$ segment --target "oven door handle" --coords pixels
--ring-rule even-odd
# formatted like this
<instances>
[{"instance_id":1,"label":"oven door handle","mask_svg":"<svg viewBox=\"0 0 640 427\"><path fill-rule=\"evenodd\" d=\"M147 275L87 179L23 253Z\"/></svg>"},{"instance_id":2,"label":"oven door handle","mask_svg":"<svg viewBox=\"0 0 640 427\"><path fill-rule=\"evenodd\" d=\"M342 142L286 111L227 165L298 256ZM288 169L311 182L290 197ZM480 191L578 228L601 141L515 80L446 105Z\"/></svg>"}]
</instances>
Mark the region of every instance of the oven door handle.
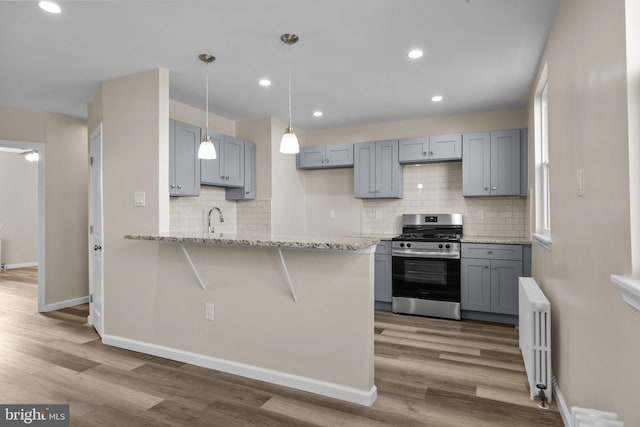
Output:
<instances>
[{"instance_id":1,"label":"oven door handle","mask_svg":"<svg viewBox=\"0 0 640 427\"><path fill-rule=\"evenodd\" d=\"M414 251L392 251L392 256L404 257L419 258L429 258L452 259L460 259L460 252L455 252L451 253L434 251Z\"/></svg>"}]
</instances>

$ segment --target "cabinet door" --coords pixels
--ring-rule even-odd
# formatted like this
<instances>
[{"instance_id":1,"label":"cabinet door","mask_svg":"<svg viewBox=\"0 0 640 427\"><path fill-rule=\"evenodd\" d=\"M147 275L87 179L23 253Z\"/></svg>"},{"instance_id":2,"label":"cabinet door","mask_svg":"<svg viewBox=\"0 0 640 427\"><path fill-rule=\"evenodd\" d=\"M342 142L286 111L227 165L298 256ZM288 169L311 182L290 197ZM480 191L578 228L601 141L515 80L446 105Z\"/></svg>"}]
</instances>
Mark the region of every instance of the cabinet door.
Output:
<instances>
[{"instance_id":1,"label":"cabinet door","mask_svg":"<svg viewBox=\"0 0 640 427\"><path fill-rule=\"evenodd\" d=\"M461 309L488 312L491 310L491 261L483 259L469 259L461 258Z\"/></svg>"},{"instance_id":2,"label":"cabinet door","mask_svg":"<svg viewBox=\"0 0 640 427\"><path fill-rule=\"evenodd\" d=\"M389 140L387 141L377 141L375 146L376 148L376 155L375 188L377 198L402 198L402 169L398 159L398 140Z\"/></svg>"},{"instance_id":3,"label":"cabinet door","mask_svg":"<svg viewBox=\"0 0 640 427\"><path fill-rule=\"evenodd\" d=\"M518 278L522 276L522 261L491 260L491 312L505 314L514 315L518 315Z\"/></svg>"},{"instance_id":4,"label":"cabinet door","mask_svg":"<svg viewBox=\"0 0 640 427\"><path fill-rule=\"evenodd\" d=\"M429 137L429 160L458 160L462 158L462 138L461 134L451 134L449 135L442 135Z\"/></svg>"},{"instance_id":5,"label":"cabinet door","mask_svg":"<svg viewBox=\"0 0 640 427\"><path fill-rule=\"evenodd\" d=\"M353 144L334 144L336 145L325 146L326 152L325 167L349 167L354 165L353 148Z\"/></svg>"},{"instance_id":6,"label":"cabinet door","mask_svg":"<svg viewBox=\"0 0 640 427\"><path fill-rule=\"evenodd\" d=\"M300 152L297 154L298 158L298 168L303 169L311 169L324 167L325 159L325 146L318 146L316 147L300 147Z\"/></svg>"},{"instance_id":7,"label":"cabinet door","mask_svg":"<svg viewBox=\"0 0 640 427\"><path fill-rule=\"evenodd\" d=\"M392 302L392 292L391 285L392 281L391 264L391 255L380 255L376 254L374 259L375 263L374 272L375 294L374 301L388 302Z\"/></svg>"},{"instance_id":8,"label":"cabinet door","mask_svg":"<svg viewBox=\"0 0 640 427\"><path fill-rule=\"evenodd\" d=\"M520 185L520 150L521 146L519 129L491 132L491 195L494 196L520 195L521 190Z\"/></svg>"},{"instance_id":9,"label":"cabinet door","mask_svg":"<svg viewBox=\"0 0 640 427\"><path fill-rule=\"evenodd\" d=\"M199 127L180 122L174 121L173 126L169 127L174 131L172 144L170 140L170 146L173 146L172 157L173 169L173 173L170 173L170 195L179 196L195 196L200 194L200 165L197 156L200 140L200 131Z\"/></svg>"},{"instance_id":10,"label":"cabinet door","mask_svg":"<svg viewBox=\"0 0 640 427\"><path fill-rule=\"evenodd\" d=\"M354 143L354 194L355 198L376 198L376 192L375 183L376 176L375 172L376 156L376 146L375 142Z\"/></svg>"},{"instance_id":11,"label":"cabinet door","mask_svg":"<svg viewBox=\"0 0 640 427\"><path fill-rule=\"evenodd\" d=\"M429 159L429 137L419 137L417 138L405 138L399 140L399 163L408 163L423 162Z\"/></svg>"},{"instance_id":12,"label":"cabinet door","mask_svg":"<svg viewBox=\"0 0 640 427\"><path fill-rule=\"evenodd\" d=\"M225 190L225 196L226 200L254 200L256 197L256 148L255 144L249 141L245 141L245 146L244 187L227 187Z\"/></svg>"},{"instance_id":13,"label":"cabinet door","mask_svg":"<svg viewBox=\"0 0 640 427\"><path fill-rule=\"evenodd\" d=\"M224 167L222 160L224 155L223 150L223 135L215 132L209 131L209 135L216 151L216 159L206 160L200 160L201 170L201 183L211 185L224 185L223 171ZM204 128L201 132L205 132Z\"/></svg>"},{"instance_id":14,"label":"cabinet door","mask_svg":"<svg viewBox=\"0 0 640 427\"><path fill-rule=\"evenodd\" d=\"M244 171L245 167L244 156L244 140L224 135L224 142L223 156L224 166L224 186L239 187L244 186Z\"/></svg>"},{"instance_id":15,"label":"cabinet door","mask_svg":"<svg viewBox=\"0 0 640 427\"><path fill-rule=\"evenodd\" d=\"M489 189L491 178L491 155L490 151L491 145L490 132L482 132L480 133L471 133L463 135L463 155L462 159L463 171L463 196L488 196L491 194Z\"/></svg>"}]
</instances>

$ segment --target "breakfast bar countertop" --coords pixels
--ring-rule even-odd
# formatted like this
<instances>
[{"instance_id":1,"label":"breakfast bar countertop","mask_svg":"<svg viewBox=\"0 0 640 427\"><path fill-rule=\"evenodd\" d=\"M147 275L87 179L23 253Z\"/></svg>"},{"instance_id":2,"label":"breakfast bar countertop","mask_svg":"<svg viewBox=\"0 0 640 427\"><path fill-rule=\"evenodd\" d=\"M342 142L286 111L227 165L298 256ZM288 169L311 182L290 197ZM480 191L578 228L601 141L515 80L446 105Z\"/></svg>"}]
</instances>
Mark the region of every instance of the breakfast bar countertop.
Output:
<instances>
[{"instance_id":1,"label":"breakfast bar countertop","mask_svg":"<svg viewBox=\"0 0 640 427\"><path fill-rule=\"evenodd\" d=\"M162 233L149 235L139 234L128 234L123 237L129 240L141 240L188 244L193 244L223 246L243 246L274 247L298 249L335 250L342 251L359 251L377 245L381 238L373 236L360 237L354 236L337 236L333 237L323 236L280 236L234 233L203 233L199 234L187 233Z\"/></svg>"}]
</instances>

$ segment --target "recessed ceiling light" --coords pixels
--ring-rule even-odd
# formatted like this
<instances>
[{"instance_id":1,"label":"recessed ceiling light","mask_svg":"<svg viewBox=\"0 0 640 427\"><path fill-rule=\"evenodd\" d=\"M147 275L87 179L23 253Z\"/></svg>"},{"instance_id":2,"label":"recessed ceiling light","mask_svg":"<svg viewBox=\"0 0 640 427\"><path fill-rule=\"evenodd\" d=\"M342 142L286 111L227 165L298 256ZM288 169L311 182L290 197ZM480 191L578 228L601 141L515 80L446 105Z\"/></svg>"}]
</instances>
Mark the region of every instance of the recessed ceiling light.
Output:
<instances>
[{"instance_id":1,"label":"recessed ceiling light","mask_svg":"<svg viewBox=\"0 0 640 427\"><path fill-rule=\"evenodd\" d=\"M434 102L439 102L443 100L443 97L440 95L436 95L431 98L431 100Z\"/></svg>"},{"instance_id":2,"label":"recessed ceiling light","mask_svg":"<svg viewBox=\"0 0 640 427\"><path fill-rule=\"evenodd\" d=\"M323 116L323 112L321 111L314 111L313 115L315 116L313 117L321 117Z\"/></svg>"},{"instance_id":3,"label":"recessed ceiling light","mask_svg":"<svg viewBox=\"0 0 640 427\"><path fill-rule=\"evenodd\" d=\"M38 4L39 7L47 12L55 14L57 14L61 12L61 8L57 3L50 1L40 1Z\"/></svg>"},{"instance_id":4,"label":"recessed ceiling light","mask_svg":"<svg viewBox=\"0 0 640 427\"><path fill-rule=\"evenodd\" d=\"M410 51L409 50L408 57L412 59L416 59L422 57L423 55L423 51L419 49L414 49Z\"/></svg>"},{"instance_id":5,"label":"recessed ceiling light","mask_svg":"<svg viewBox=\"0 0 640 427\"><path fill-rule=\"evenodd\" d=\"M259 81L259 85L265 87L269 86L271 85L271 81L268 79L260 79Z\"/></svg>"}]
</instances>

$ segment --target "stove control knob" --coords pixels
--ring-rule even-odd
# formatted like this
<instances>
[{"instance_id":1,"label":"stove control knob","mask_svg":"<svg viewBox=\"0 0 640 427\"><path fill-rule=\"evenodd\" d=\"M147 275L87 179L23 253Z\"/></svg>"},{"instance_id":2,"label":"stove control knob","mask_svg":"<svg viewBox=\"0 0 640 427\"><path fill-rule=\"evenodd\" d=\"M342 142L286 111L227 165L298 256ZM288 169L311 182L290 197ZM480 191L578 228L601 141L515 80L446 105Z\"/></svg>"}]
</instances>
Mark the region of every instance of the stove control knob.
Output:
<instances>
[{"instance_id":1,"label":"stove control knob","mask_svg":"<svg viewBox=\"0 0 640 427\"><path fill-rule=\"evenodd\" d=\"M447 244L445 245L446 249L450 249L451 245L450 247L450 244Z\"/></svg>"},{"instance_id":2,"label":"stove control knob","mask_svg":"<svg viewBox=\"0 0 640 427\"><path fill-rule=\"evenodd\" d=\"M401 248L405 247L405 244L404 243L400 243L399 245Z\"/></svg>"},{"instance_id":3,"label":"stove control knob","mask_svg":"<svg viewBox=\"0 0 640 427\"><path fill-rule=\"evenodd\" d=\"M444 247L442 246L444 245L440 244L437 246L441 249Z\"/></svg>"},{"instance_id":4,"label":"stove control knob","mask_svg":"<svg viewBox=\"0 0 640 427\"><path fill-rule=\"evenodd\" d=\"M406 246L408 248L412 247L411 246L411 243L407 243Z\"/></svg>"}]
</instances>

